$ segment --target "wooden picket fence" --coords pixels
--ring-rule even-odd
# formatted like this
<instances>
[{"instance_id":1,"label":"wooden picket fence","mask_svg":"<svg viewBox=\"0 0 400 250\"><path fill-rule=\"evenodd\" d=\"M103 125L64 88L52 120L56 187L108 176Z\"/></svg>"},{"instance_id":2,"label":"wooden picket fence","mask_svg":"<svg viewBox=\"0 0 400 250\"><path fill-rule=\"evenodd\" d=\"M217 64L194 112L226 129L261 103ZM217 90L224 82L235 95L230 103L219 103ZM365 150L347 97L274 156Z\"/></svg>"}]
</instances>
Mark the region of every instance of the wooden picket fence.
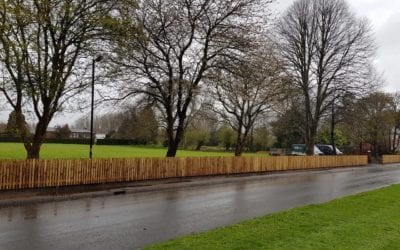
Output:
<instances>
[{"instance_id":1,"label":"wooden picket fence","mask_svg":"<svg viewBox=\"0 0 400 250\"><path fill-rule=\"evenodd\" d=\"M382 164L396 163L400 163L400 155L383 155L382 158Z\"/></svg>"},{"instance_id":2,"label":"wooden picket fence","mask_svg":"<svg viewBox=\"0 0 400 250\"><path fill-rule=\"evenodd\" d=\"M121 159L96 159L92 160L82 159L24 160L0 160L0 190L53 187L120 182L125 182L182 177L217 175L222 175L276 171L310 169L342 167L367 165L367 156L279 156L275 157L201 157L179 158L143 158Z\"/></svg>"}]
</instances>

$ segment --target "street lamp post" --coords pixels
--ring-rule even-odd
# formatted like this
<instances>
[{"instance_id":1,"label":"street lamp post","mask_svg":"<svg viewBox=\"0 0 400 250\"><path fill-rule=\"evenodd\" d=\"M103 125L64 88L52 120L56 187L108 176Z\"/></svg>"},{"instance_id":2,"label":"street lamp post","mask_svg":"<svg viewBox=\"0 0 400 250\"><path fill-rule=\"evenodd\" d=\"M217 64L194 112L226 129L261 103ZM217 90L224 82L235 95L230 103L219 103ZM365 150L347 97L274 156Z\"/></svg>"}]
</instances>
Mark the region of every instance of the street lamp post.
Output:
<instances>
[{"instance_id":1,"label":"street lamp post","mask_svg":"<svg viewBox=\"0 0 400 250\"><path fill-rule=\"evenodd\" d=\"M95 74L95 64L96 62L100 62L102 60L102 56L95 57L97 58L92 59L92 72L91 91L91 114L90 133L90 152L89 156L91 160L92 158L92 151L94 139L93 132L94 106L94 92Z\"/></svg>"},{"instance_id":2,"label":"street lamp post","mask_svg":"<svg viewBox=\"0 0 400 250\"><path fill-rule=\"evenodd\" d=\"M337 152L335 144L335 110L336 92L336 85L334 81L334 88L332 104L331 109L331 143L334 155L337 155Z\"/></svg>"}]
</instances>

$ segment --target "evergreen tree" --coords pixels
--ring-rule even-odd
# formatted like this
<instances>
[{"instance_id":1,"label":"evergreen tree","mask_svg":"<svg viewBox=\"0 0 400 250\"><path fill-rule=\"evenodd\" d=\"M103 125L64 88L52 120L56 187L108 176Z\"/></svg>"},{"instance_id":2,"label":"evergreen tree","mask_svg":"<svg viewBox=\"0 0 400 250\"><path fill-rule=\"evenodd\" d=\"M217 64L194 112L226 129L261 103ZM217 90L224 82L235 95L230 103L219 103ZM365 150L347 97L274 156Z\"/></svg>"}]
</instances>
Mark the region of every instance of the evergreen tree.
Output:
<instances>
[{"instance_id":1,"label":"evergreen tree","mask_svg":"<svg viewBox=\"0 0 400 250\"><path fill-rule=\"evenodd\" d=\"M14 111L12 111L9 115L8 121L6 126L6 130L5 131L7 136L12 137L17 137L19 136L19 132L16 119L16 112ZM27 125L25 121L25 118L23 118L23 119L25 123L26 128L27 126Z\"/></svg>"}]
</instances>

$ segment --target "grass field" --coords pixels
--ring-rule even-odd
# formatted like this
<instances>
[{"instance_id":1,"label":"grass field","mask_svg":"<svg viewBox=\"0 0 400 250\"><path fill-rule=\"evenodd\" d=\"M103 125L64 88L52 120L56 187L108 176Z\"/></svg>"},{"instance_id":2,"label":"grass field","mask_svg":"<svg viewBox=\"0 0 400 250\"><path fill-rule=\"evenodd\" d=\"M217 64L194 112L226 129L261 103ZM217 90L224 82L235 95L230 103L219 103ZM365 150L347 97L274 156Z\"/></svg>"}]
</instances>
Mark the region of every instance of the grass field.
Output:
<instances>
[{"instance_id":1,"label":"grass field","mask_svg":"<svg viewBox=\"0 0 400 250\"><path fill-rule=\"evenodd\" d=\"M320 205L312 205L262 217L231 226L221 228L204 233L196 234L149 247L149 249L400 249L400 184L390 187L340 199Z\"/></svg>"},{"instance_id":2,"label":"grass field","mask_svg":"<svg viewBox=\"0 0 400 250\"><path fill-rule=\"evenodd\" d=\"M164 157L166 153L166 148L127 146L122 146L94 145L93 150L93 158L121 158L144 157ZM65 158L88 158L89 154L89 145L67 144L43 144L41 151L40 158L46 159ZM0 159L23 159L26 157L26 153L22 143L0 143ZM208 152L184 150L178 150L177 154L179 157L202 156L233 156L233 152ZM243 154L247 156L257 155L255 154Z\"/></svg>"}]
</instances>

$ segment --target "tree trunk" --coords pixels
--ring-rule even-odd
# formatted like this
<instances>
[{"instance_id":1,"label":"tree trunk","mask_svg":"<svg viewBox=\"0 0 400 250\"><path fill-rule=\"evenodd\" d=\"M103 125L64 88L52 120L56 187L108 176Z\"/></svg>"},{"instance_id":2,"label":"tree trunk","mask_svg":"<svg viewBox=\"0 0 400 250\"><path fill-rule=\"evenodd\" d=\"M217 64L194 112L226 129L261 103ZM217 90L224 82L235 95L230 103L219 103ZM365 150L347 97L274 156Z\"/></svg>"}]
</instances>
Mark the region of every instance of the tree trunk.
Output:
<instances>
[{"instance_id":1,"label":"tree trunk","mask_svg":"<svg viewBox=\"0 0 400 250\"><path fill-rule=\"evenodd\" d=\"M45 114L39 122L37 123L34 136L33 137L32 141L28 147L24 147L27 149L27 158L30 159L39 159L40 154L40 150L43 142L45 140L47 128L50 120L51 120L51 117L45 109Z\"/></svg>"},{"instance_id":2,"label":"tree trunk","mask_svg":"<svg viewBox=\"0 0 400 250\"><path fill-rule=\"evenodd\" d=\"M303 89L306 98L306 102L305 119L306 117L305 124L305 138L306 154L309 155L313 155L314 153L314 138L316 138L312 135L313 125L314 123L312 117L311 112L310 102L308 93L308 89L304 90ZM303 77L303 81L304 83L308 82L308 78L307 75Z\"/></svg>"},{"instance_id":3,"label":"tree trunk","mask_svg":"<svg viewBox=\"0 0 400 250\"><path fill-rule=\"evenodd\" d=\"M333 154L336 155L337 155L337 153L335 145L335 110L334 101L332 102L332 106L331 123L331 143L333 151Z\"/></svg>"},{"instance_id":4,"label":"tree trunk","mask_svg":"<svg viewBox=\"0 0 400 250\"><path fill-rule=\"evenodd\" d=\"M243 144L242 140L237 140L235 148L235 156L241 156L243 149Z\"/></svg>"},{"instance_id":5,"label":"tree trunk","mask_svg":"<svg viewBox=\"0 0 400 250\"><path fill-rule=\"evenodd\" d=\"M250 139L249 148L247 148L251 151L254 151L254 128L252 125L250 135Z\"/></svg>"},{"instance_id":6,"label":"tree trunk","mask_svg":"<svg viewBox=\"0 0 400 250\"><path fill-rule=\"evenodd\" d=\"M396 142L397 140L397 128L395 125L394 129L392 142L391 149L392 153L395 153L397 148Z\"/></svg>"},{"instance_id":7,"label":"tree trunk","mask_svg":"<svg viewBox=\"0 0 400 250\"><path fill-rule=\"evenodd\" d=\"M378 157L378 146L376 141L374 141L373 148L373 152L374 150L373 155L376 160Z\"/></svg>"},{"instance_id":8,"label":"tree trunk","mask_svg":"<svg viewBox=\"0 0 400 250\"><path fill-rule=\"evenodd\" d=\"M166 157L175 157L177 151L178 145L177 146L175 142L174 129L174 121L172 117L172 113L167 116L167 127L166 131L168 140L168 147Z\"/></svg>"},{"instance_id":9,"label":"tree trunk","mask_svg":"<svg viewBox=\"0 0 400 250\"><path fill-rule=\"evenodd\" d=\"M44 126L44 128L40 122L39 123L36 130L35 135L32 140L34 141L28 142L27 141L24 143L27 153L27 159L39 159L41 147L46 135L47 126Z\"/></svg>"},{"instance_id":10,"label":"tree trunk","mask_svg":"<svg viewBox=\"0 0 400 250\"><path fill-rule=\"evenodd\" d=\"M195 149L196 151L200 151L200 150L204 143L204 141L199 141L201 142L198 142Z\"/></svg>"},{"instance_id":11,"label":"tree trunk","mask_svg":"<svg viewBox=\"0 0 400 250\"><path fill-rule=\"evenodd\" d=\"M234 155L237 156L241 156L241 155L243 151L243 146L245 138L241 133L242 132L238 132L237 135L236 143L235 147L235 151Z\"/></svg>"},{"instance_id":12,"label":"tree trunk","mask_svg":"<svg viewBox=\"0 0 400 250\"><path fill-rule=\"evenodd\" d=\"M314 123L311 127L310 125L309 135L307 139L306 137L306 154L309 155L314 155L314 149L317 126Z\"/></svg>"},{"instance_id":13,"label":"tree trunk","mask_svg":"<svg viewBox=\"0 0 400 250\"><path fill-rule=\"evenodd\" d=\"M168 148L167 152L166 157L175 157L176 155L176 153L178 149L178 143L177 143L174 141L169 141L168 144Z\"/></svg>"},{"instance_id":14,"label":"tree trunk","mask_svg":"<svg viewBox=\"0 0 400 250\"><path fill-rule=\"evenodd\" d=\"M314 151L313 148L314 150L313 146L314 148L314 143L309 139L306 143L306 154L309 155L314 155Z\"/></svg>"},{"instance_id":15,"label":"tree trunk","mask_svg":"<svg viewBox=\"0 0 400 250\"><path fill-rule=\"evenodd\" d=\"M39 159L41 146L41 143L37 143L33 142L31 146L27 148L27 159Z\"/></svg>"},{"instance_id":16,"label":"tree trunk","mask_svg":"<svg viewBox=\"0 0 400 250\"><path fill-rule=\"evenodd\" d=\"M173 123L169 123L167 131L168 135L168 148L166 157L175 157L178 149L179 145L183 138L185 127L184 125L185 123L186 116L184 116L179 119L179 124L176 130L175 136L174 137Z\"/></svg>"},{"instance_id":17,"label":"tree trunk","mask_svg":"<svg viewBox=\"0 0 400 250\"><path fill-rule=\"evenodd\" d=\"M31 139L32 140L28 135L28 131L26 123L21 110L17 110L16 113L16 121L18 126L19 136L20 136L25 148L27 155L26 159L39 159L40 155L40 151L43 139L45 135L45 132L43 133L43 129L40 129L40 135L38 135L38 131L35 131L35 136L32 143ZM39 127L42 124L38 124ZM44 129L44 131L46 131L46 129Z\"/></svg>"},{"instance_id":18,"label":"tree trunk","mask_svg":"<svg viewBox=\"0 0 400 250\"><path fill-rule=\"evenodd\" d=\"M174 135L173 129L168 129L168 147L166 157L175 157L178 149L179 143L179 141L177 141L177 137L175 136Z\"/></svg>"}]
</instances>

